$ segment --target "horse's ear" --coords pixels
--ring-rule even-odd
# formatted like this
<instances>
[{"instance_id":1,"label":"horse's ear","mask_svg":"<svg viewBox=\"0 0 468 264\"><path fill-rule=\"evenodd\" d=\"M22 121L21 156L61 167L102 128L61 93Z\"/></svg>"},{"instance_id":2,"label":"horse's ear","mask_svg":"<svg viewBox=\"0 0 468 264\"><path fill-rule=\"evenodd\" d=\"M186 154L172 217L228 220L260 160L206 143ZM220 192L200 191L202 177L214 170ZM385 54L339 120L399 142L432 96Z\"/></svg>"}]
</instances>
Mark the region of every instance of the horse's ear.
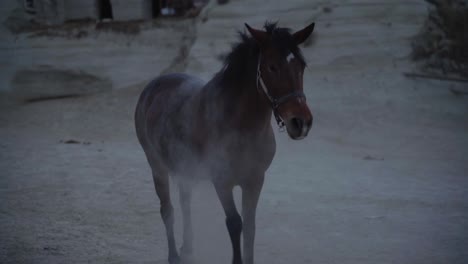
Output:
<instances>
[{"instance_id":1,"label":"horse's ear","mask_svg":"<svg viewBox=\"0 0 468 264\"><path fill-rule=\"evenodd\" d=\"M297 45L301 44L302 43L310 36L313 31L315 24L316 23L311 23L310 25L298 31L293 34L293 38L294 38Z\"/></svg>"},{"instance_id":2,"label":"horse's ear","mask_svg":"<svg viewBox=\"0 0 468 264\"><path fill-rule=\"evenodd\" d=\"M267 41L268 37L267 33L264 31L255 29L251 27L246 23L245 24L245 25L247 29L253 38L261 45L262 45Z\"/></svg>"}]
</instances>

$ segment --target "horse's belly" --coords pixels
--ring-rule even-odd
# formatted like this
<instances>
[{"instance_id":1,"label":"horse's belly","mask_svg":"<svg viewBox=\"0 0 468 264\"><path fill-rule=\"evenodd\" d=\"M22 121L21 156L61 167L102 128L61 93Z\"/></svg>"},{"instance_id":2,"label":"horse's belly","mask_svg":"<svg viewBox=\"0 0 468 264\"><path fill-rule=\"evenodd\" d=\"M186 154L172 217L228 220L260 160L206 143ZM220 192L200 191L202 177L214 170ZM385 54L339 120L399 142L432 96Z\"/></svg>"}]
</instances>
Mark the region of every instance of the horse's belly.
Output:
<instances>
[{"instance_id":1,"label":"horse's belly","mask_svg":"<svg viewBox=\"0 0 468 264\"><path fill-rule=\"evenodd\" d=\"M237 145L234 147L221 142L212 145L202 154L197 154L190 149L179 146L178 153L183 153L183 155L174 156L173 164L173 176L179 179L196 181L201 180L221 180L230 182L235 185L239 184L250 177L254 177L260 174L264 174L270 165L274 156L275 148L274 141L265 140L265 142L259 142L248 144Z\"/></svg>"}]
</instances>

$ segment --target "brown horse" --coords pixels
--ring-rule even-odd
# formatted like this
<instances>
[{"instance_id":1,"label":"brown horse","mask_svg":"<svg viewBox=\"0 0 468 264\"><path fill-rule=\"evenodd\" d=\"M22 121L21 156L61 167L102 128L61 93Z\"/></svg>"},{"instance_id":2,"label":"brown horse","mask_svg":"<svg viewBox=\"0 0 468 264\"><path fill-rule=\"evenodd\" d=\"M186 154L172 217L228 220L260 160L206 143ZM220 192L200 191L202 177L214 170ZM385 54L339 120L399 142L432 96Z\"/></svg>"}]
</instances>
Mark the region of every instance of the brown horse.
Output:
<instances>
[{"instance_id":1,"label":"brown horse","mask_svg":"<svg viewBox=\"0 0 468 264\"><path fill-rule=\"evenodd\" d=\"M167 233L169 256L169 264L180 263L180 258L176 248L173 229L174 217L169 185L169 173L178 184L183 218L183 244L181 250L182 259L192 254L192 231L190 201L191 197L191 183L198 179L205 178L212 181L226 216L226 223L232 245L233 255L232 264L252 264L254 260L255 217L257 204L264 180L264 176L275 154L276 146L274 135L270 120L273 114L280 128L286 127L287 132L292 139L302 139L307 135L312 123L312 115L308 108L303 90L303 74L306 64L298 46L306 40L314 29L314 23L292 34L288 28L279 28L275 24L266 22L265 31L254 29L245 24L251 36L241 33L241 41L235 46L227 57L223 68L206 84L198 78L183 74L172 74L161 76L151 82L143 91L136 106L135 121L137 135L151 168L157 194L160 200L160 211ZM236 184L242 188L242 217L238 214L233 197L233 188ZM240 239L243 230L243 259L241 253Z\"/></svg>"}]
</instances>

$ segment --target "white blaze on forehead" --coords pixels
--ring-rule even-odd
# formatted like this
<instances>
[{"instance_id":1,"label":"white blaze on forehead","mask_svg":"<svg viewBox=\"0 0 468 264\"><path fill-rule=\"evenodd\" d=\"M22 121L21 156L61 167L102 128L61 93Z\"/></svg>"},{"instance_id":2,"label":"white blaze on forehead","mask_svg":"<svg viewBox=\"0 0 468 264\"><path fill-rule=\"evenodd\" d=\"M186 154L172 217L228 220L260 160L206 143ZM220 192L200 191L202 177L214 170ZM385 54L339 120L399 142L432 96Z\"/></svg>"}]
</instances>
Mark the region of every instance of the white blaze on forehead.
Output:
<instances>
[{"instance_id":1,"label":"white blaze on forehead","mask_svg":"<svg viewBox=\"0 0 468 264\"><path fill-rule=\"evenodd\" d=\"M292 55L294 54L290 52L288 56L286 58L287 62L290 63L290 61L296 56Z\"/></svg>"}]
</instances>

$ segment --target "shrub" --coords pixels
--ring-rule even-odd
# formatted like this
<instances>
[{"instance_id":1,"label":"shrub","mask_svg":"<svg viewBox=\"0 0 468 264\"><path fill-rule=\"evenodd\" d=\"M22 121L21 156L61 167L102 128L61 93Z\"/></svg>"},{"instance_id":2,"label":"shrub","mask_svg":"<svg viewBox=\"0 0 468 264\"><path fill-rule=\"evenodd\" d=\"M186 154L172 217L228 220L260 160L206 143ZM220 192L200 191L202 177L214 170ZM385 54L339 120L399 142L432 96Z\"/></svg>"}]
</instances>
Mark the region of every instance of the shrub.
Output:
<instances>
[{"instance_id":1,"label":"shrub","mask_svg":"<svg viewBox=\"0 0 468 264\"><path fill-rule=\"evenodd\" d=\"M457 74L463 76L468 76L468 0L425 0L431 4L428 17L421 31L412 42L413 53L412 54L414 59L423 61L423 69L429 71L441 71L445 74Z\"/></svg>"}]
</instances>

